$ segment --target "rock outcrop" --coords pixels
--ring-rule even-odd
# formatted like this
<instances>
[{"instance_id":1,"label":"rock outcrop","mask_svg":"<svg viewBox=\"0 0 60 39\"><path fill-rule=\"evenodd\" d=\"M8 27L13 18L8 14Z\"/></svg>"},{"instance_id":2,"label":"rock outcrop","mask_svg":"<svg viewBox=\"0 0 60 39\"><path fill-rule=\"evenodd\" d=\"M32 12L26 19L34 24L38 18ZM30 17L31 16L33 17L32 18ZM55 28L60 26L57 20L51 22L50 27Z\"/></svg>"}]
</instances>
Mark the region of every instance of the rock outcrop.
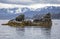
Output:
<instances>
[{"instance_id":1,"label":"rock outcrop","mask_svg":"<svg viewBox=\"0 0 60 39\"><path fill-rule=\"evenodd\" d=\"M35 22L35 24L39 26L39 25L43 27L51 27L52 26L51 15L49 12L48 14L47 14L40 19L36 19L33 21L33 25Z\"/></svg>"},{"instance_id":2,"label":"rock outcrop","mask_svg":"<svg viewBox=\"0 0 60 39\"><path fill-rule=\"evenodd\" d=\"M19 27L32 26L39 26L49 28L52 26L51 15L52 14L48 13L40 19L34 19L33 22L29 21L25 21L24 18L23 14L22 16L23 18L20 17L21 15L16 18L15 20L11 20L6 24L3 25L8 25L18 27L19 25Z\"/></svg>"}]
</instances>

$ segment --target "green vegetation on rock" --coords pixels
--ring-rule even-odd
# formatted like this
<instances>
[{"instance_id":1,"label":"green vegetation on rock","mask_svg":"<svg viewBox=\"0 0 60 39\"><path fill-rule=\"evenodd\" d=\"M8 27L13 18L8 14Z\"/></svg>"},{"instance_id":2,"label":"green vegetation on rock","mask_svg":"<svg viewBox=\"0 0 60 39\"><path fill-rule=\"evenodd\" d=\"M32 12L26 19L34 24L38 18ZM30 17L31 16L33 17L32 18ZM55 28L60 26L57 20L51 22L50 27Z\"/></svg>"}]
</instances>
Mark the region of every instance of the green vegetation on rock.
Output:
<instances>
[{"instance_id":1,"label":"green vegetation on rock","mask_svg":"<svg viewBox=\"0 0 60 39\"><path fill-rule=\"evenodd\" d=\"M48 28L52 26L51 15L49 12L48 15L47 13L44 17L43 15L43 18L39 19L34 19L32 23L32 21L28 21L27 19L27 21L23 18L25 17L24 14L22 14L15 18L15 22L14 20L10 20L7 24L4 25L8 25L18 27L19 25L19 27L32 26L36 26L47 27Z\"/></svg>"},{"instance_id":2,"label":"green vegetation on rock","mask_svg":"<svg viewBox=\"0 0 60 39\"><path fill-rule=\"evenodd\" d=\"M23 21L25 16L23 15L25 14L22 14L18 16L18 18L17 16L15 20L18 21Z\"/></svg>"}]
</instances>

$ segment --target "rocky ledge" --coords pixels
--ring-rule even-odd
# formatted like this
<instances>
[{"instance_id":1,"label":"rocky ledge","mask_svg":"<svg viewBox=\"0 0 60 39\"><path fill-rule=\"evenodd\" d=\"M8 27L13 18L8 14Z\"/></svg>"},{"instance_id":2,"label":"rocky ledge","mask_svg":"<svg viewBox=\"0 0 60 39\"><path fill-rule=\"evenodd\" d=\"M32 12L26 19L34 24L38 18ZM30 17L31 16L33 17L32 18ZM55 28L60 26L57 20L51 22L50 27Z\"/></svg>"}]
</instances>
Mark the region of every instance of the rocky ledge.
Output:
<instances>
[{"instance_id":1,"label":"rocky ledge","mask_svg":"<svg viewBox=\"0 0 60 39\"><path fill-rule=\"evenodd\" d=\"M14 19L13 19L9 21L7 22L9 23L3 24L1 25L8 25L18 27L19 25L19 27L32 26L37 26L49 28L52 26L51 15L52 14L48 13L47 14L42 17L43 18L37 19L33 19L33 21L29 20L25 20L24 17L24 15L20 15Z\"/></svg>"}]
</instances>

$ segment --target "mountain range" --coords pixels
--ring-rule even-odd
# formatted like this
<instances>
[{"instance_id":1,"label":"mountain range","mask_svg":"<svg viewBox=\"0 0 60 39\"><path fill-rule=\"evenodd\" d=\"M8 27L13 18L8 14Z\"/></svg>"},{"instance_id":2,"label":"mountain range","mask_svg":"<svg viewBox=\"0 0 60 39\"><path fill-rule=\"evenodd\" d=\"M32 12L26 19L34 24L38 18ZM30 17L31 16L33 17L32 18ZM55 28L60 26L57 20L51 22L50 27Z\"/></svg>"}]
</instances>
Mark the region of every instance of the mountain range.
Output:
<instances>
[{"instance_id":1,"label":"mountain range","mask_svg":"<svg viewBox=\"0 0 60 39\"><path fill-rule=\"evenodd\" d=\"M12 19L21 14L25 14L26 17L29 18L27 17L32 18L33 16L37 16L40 17L37 15L43 15L44 14L51 13L52 14L52 18L55 19L60 19L60 7L58 6L46 6L46 7L34 9L35 8L30 8L26 7L20 8L16 7L12 8L0 8L0 19Z\"/></svg>"}]
</instances>

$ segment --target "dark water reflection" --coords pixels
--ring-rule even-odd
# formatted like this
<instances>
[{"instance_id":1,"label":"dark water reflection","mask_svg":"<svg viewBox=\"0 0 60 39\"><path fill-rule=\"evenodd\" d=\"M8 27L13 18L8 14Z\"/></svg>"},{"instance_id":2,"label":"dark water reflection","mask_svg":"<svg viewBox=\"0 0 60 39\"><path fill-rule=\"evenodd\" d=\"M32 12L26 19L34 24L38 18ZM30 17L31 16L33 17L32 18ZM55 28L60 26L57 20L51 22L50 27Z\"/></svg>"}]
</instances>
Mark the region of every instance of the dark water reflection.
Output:
<instances>
[{"instance_id":1,"label":"dark water reflection","mask_svg":"<svg viewBox=\"0 0 60 39\"><path fill-rule=\"evenodd\" d=\"M22 37L21 36L24 38L25 36L25 39L29 39L27 38L32 39L41 39L39 38L44 39L51 39L51 29L49 28L40 28L28 27L29 28L26 27L24 28L16 28L16 34L17 32L18 36Z\"/></svg>"},{"instance_id":2,"label":"dark water reflection","mask_svg":"<svg viewBox=\"0 0 60 39\"><path fill-rule=\"evenodd\" d=\"M51 29L42 29L41 32L45 37L47 39L51 39Z\"/></svg>"},{"instance_id":3,"label":"dark water reflection","mask_svg":"<svg viewBox=\"0 0 60 39\"><path fill-rule=\"evenodd\" d=\"M18 26L16 29L16 33L20 36L24 36L24 32L25 32L24 28L18 28Z\"/></svg>"}]
</instances>

